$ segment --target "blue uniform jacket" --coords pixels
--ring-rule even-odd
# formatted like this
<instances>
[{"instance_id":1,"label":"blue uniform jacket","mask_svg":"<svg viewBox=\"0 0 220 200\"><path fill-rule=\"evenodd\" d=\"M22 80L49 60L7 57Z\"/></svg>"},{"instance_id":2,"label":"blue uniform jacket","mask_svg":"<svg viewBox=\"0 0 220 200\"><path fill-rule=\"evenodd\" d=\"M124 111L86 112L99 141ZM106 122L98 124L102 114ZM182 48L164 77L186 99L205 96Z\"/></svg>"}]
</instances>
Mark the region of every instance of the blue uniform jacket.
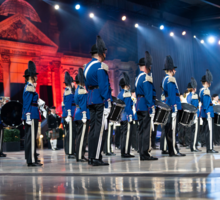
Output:
<instances>
[{"instance_id":1,"label":"blue uniform jacket","mask_svg":"<svg viewBox=\"0 0 220 200\"><path fill-rule=\"evenodd\" d=\"M129 115L132 115L132 119L135 119L133 114L132 105L133 107L133 102L131 98L131 94L130 91L129 91L122 89L120 93L118 95L118 99L122 100L125 104L126 105L124 110L121 114L121 121L128 121L129 119Z\"/></svg>"},{"instance_id":2,"label":"blue uniform jacket","mask_svg":"<svg viewBox=\"0 0 220 200\"><path fill-rule=\"evenodd\" d=\"M207 114L208 113L210 112L210 116L213 117L214 117L214 113L212 103L210 91L208 88L206 89L203 87L200 91L200 100L202 104L201 109L201 116L202 118L206 118L208 117Z\"/></svg>"},{"instance_id":3,"label":"blue uniform jacket","mask_svg":"<svg viewBox=\"0 0 220 200\"><path fill-rule=\"evenodd\" d=\"M191 104L197 108L197 115L199 118L199 104L198 95L191 92L190 92L187 97L186 99L189 104Z\"/></svg>"},{"instance_id":4,"label":"blue uniform jacket","mask_svg":"<svg viewBox=\"0 0 220 200\"><path fill-rule=\"evenodd\" d=\"M75 116L74 120L76 121L77 120L82 120L83 116L82 112L86 111L87 120L91 119L90 118L89 108L88 110L87 106L87 91L83 88L85 87L79 86L78 86L75 92L74 99L75 97L76 109Z\"/></svg>"},{"instance_id":5,"label":"blue uniform jacket","mask_svg":"<svg viewBox=\"0 0 220 200\"><path fill-rule=\"evenodd\" d=\"M174 105L177 105L177 109L180 110L182 109L181 105L180 96L178 88L176 81L177 80L173 77L168 75L166 75L163 80L163 84L162 84L164 91L165 99L166 97L165 103L171 107L173 112L175 111L175 109Z\"/></svg>"},{"instance_id":6,"label":"blue uniform jacket","mask_svg":"<svg viewBox=\"0 0 220 200\"><path fill-rule=\"evenodd\" d=\"M87 105L100 104L105 103L105 107L107 107L108 103L107 100L110 99L112 101L110 85L108 75L108 66L104 63L99 62L97 59L93 58L86 66L84 70L84 75L86 80L85 82L87 91L88 91L87 101ZM95 89L91 89L91 87L95 87Z\"/></svg>"},{"instance_id":7,"label":"blue uniform jacket","mask_svg":"<svg viewBox=\"0 0 220 200\"><path fill-rule=\"evenodd\" d=\"M71 110L71 115L74 119L76 105L75 104L74 98L74 94L72 93L71 88L67 87L66 86L63 97L64 101L63 101L65 106L65 110L67 110L63 113L63 117L67 117L68 115L68 110Z\"/></svg>"},{"instance_id":8,"label":"blue uniform jacket","mask_svg":"<svg viewBox=\"0 0 220 200\"><path fill-rule=\"evenodd\" d=\"M154 96L156 96L156 92L154 88L153 82L153 78L147 74L142 71L141 70L137 78L136 79L135 87L137 99L136 107L136 111L150 111L148 112L152 113L152 111L151 107L155 105Z\"/></svg>"},{"instance_id":9,"label":"blue uniform jacket","mask_svg":"<svg viewBox=\"0 0 220 200\"><path fill-rule=\"evenodd\" d=\"M35 89L34 85L31 84L27 82L27 83L24 88L23 95L23 108L22 119L25 120L26 120L26 114L29 113L30 113L30 119L39 119L39 115L38 104L38 95Z\"/></svg>"}]
</instances>

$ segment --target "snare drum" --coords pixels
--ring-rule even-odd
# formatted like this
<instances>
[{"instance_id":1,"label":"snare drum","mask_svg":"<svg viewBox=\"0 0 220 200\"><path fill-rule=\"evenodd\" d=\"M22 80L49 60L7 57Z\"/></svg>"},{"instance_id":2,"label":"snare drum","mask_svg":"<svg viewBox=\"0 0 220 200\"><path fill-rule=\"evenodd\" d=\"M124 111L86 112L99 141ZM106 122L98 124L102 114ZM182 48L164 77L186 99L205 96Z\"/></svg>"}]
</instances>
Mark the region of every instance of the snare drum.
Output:
<instances>
[{"instance_id":1,"label":"snare drum","mask_svg":"<svg viewBox=\"0 0 220 200\"><path fill-rule=\"evenodd\" d=\"M117 98L112 96L113 101L112 104L111 111L109 116L109 120L112 122L119 122L121 118L121 114L124 109L125 105L125 104L122 100L118 99Z\"/></svg>"},{"instance_id":2,"label":"snare drum","mask_svg":"<svg viewBox=\"0 0 220 200\"><path fill-rule=\"evenodd\" d=\"M181 106L182 104L182 110L177 112L179 112L179 123L183 125L184 126L191 126L193 124L195 117L195 116L197 113L197 108L194 106L190 104L186 103L182 103Z\"/></svg>"},{"instance_id":3,"label":"snare drum","mask_svg":"<svg viewBox=\"0 0 220 200\"><path fill-rule=\"evenodd\" d=\"M155 100L156 111L155 114L154 120L154 124L159 125L157 124L165 125L167 122L169 115L171 111L171 108L166 104L158 100Z\"/></svg>"},{"instance_id":4,"label":"snare drum","mask_svg":"<svg viewBox=\"0 0 220 200\"><path fill-rule=\"evenodd\" d=\"M220 126L220 105L213 105L214 115L214 124L218 126Z\"/></svg>"},{"instance_id":5,"label":"snare drum","mask_svg":"<svg viewBox=\"0 0 220 200\"><path fill-rule=\"evenodd\" d=\"M17 101L10 101L8 102L2 106L1 113L1 120L3 123L3 125L12 128L16 128L21 125L22 125L22 119L21 121L22 115L22 107L23 107L21 103Z\"/></svg>"}]
</instances>

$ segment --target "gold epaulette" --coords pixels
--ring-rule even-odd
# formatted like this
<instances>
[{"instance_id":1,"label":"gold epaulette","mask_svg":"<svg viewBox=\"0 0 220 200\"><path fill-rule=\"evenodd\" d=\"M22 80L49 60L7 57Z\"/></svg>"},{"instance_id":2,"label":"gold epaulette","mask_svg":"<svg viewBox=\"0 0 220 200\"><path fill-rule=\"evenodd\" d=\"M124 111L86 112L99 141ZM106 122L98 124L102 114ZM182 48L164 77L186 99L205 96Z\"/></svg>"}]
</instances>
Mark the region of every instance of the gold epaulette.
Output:
<instances>
[{"instance_id":1,"label":"gold epaulette","mask_svg":"<svg viewBox=\"0 0 220 200\"><path fill-rule=\"evenodd\" d=\"M150 76L146 74L145 81L153 83L153 77Z\"/></svg>"},{"instance_id":2,"label":"gold epaulette","mask_svg":"<svg viewBox=\"0 0 220 200\"><path fill-rule=\"evenodd\" d=\"M176 81L175 77L170 76L168 80L168 84L170 82L176 83Z\"/></svg>"},{"instance_id":3,"label":"gold epaulette","mask_svg":"<svg viewBox=\"0 0 220 200\"><path fill-rule=\"evenodd\" d=\"M109 70L109 69L108 65L102 62L101 64L101 68L108 72Z\"/></svg>"},{"instance_id":4,"label":"gold epaulette","mask_svg":"<svg viewBox=\"0 0 220 200\"><path fill-rule=\"evenodd\" d=\"M84 88L80 88L79 90L78 88L78 94L81 94L79 95L83 94L87 94L87 92Z\"/></svg>"},{"instance_id":5,"label":"gold epaulette","mask_svg":"<svg viewBox=\"0 0 220 200\"><path fill-rule=\"evenodd\" d=\"M64 96L68 96L68 95L72 94L70 89L66 89L64 93Z\"/></svg>"},{"instance_id":6,"label":"gold epaulette","mask_svg":"<svg viewBox=\"0 0 220 200\"><path fill-rule=\"evenodd\" d=\"M36 90L34 86L33 85L29 85L26 87L26 91L31 92L35 92Z\"/></svg>"},{"instance_id":7,"label":"gold epaulette","mask_svg":"<svg viewBox=\"0 0 220 200\"><path fill-rule=\"evenodd\" d=\"M192 99L198 99L198 94L193 94L192 97Z\"/></svg>"},{"instance_id":8,"label":"gold epaulette","mask_svg":"<svg viewBox=\"0 0 220 200\"><path fill-rule=\"evenodd\" d=\"M205 89L203 94L206 95L210 96L210 90L209 89Z\"/></svg>"},{"instance_id":9,"label":"gold epaulette","mask_svg":"<svg viewBox=\"0 0 220 200\"><path fill-rule=\"evenodd\" d=\"M123 93L123 98L131 97L131 93L128 91Z\"/></svg>"}]
</instances>

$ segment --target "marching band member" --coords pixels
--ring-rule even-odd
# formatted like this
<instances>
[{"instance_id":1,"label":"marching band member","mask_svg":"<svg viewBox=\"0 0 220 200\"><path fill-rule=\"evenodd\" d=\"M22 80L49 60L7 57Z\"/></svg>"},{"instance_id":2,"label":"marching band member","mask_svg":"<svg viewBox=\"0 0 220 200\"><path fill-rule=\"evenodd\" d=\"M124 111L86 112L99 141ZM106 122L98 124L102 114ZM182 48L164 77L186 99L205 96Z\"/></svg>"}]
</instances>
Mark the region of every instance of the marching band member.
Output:
<instances>
[{"instance_id":1,"label":"marching band member","mask_svg":"<svg viewBox=\"0 0 220 200\"><path fill-rule=\"evenodd\" d=\"M187 87L189 94L187 96L186 101L187 99L187 103L191 104L197 108L198 109L197 112L194 122L195 122L192 126L188 128L188 129L192 130L190 132L190 146L191 152L201 152L201 150L198 150L196 145L198 136L199 118L198 120L199 114L199 104L198 95L196 93L197 83L196 81L192 76L191 80L190 84L189 82Z\"/></svg>"},{"instance_id":2,"label":"marching band member","mask_svg":"<svg viewBox=\"0 0 220 200\"><path fill-rule=\"evenodd\" d=\"M65 106L65 110L66 110L65 114L63 115L65 118L64 122L66 131L65 140L65 152L68 156L68 159L73 159L76 157L74 156L75 150L75 144L76 130L76 126L74 121L73 121L75 113L75 106L74 95L72 92L73 83L73 79L69 74L67 71L65 74L65 80L64 82L66 86L63 97L64 100L63 101Z\"/></svg>"},{"instance_id":3,"label":"marching band member","mask_svg":"<svg viewBox=\"0 0 220 200\"><path fill-rule=\"evenodd\" d=\"M3 139L4 133L3 124L1 120L1 114L0 116L0 157L6 157L6 154L3 153ZM4 99L1 97L0 100L0 114L1 112L1 107L2 109Z\"/></svg>"},{"instance_id":4,"label":"marching band member","mask_svg":"<svg viewBox=\"0 0 220 200\"><path fill-rule=\"evenodd\" d=\"M59 138L59 118L57 114L56 113L56 107L54 106L53 105L50 109L51 113L49 114L47 119L48 127L49 134L51 139L50 138L51 148L53 151L58 150L60 150L57 147L57 138Z\"/></svg>"},{"instance_id":5,"label":"marching band member","mask_svg":"<svg viewBox=\"0 0 220 200\"><path fill-rule=\"evenodd\" d=\"M165 154L169 154L169 152L167 150L167 140L166 138L164 125L161 125L161 130L160 145L160 149L162 152L160 153ZM160 86L162 90L161 98L161 102L165 103L165 97L164 92L162 87L162 83L161 82L161 86Z\"/></svg>"},{"instance_id":6,"label":"marching band member","mask_svg":"<svg viewBox=\"0 0 220 200\"><path fill-rule=\"evenodd\" d=\"M89 122L90 117L89 113L89 109L87 107L87 92L85 88L84 89L85 84L83 72L83 68L79 68L78 73L75 78L75 82L77 86L76 89L74 98L75 98L76 107L76 111L74 120L76 124L78 131L76 142L76 158L77 162L85 162L89 160L83 155L85 155L86 145L86 139L88 134Z\"/></svg>"},{"instance_id":7,"label":"marching band member","mask_svg":"<svg viewBox=\"0 0 220 200\"><path fill-rule=\"evenodd\" d=\"M207 153L219 153L213 149L213 124L212 119L214 116L213 106L211 98L211 96L209 88L211 85L212 80L213 82L213 78L211 72L208 70L206 70L206 75L204 75L201 79L201 80L203 87L200 91L200 100L202 104L201 109L201 114L203 121L203 131L205 134L206 145Z\"/></svg>"},{"instance_id":8,"label":"marching band member","mask_svg":"<svg viewBox=\"0 0 220 200\"><path fill-rule=\"evenodd\" d=\"M154 126L153 121L155 113L155 103L153 98L155 95L153 82L153 78L149 75L148 74L150 73L153 62L152 58L148 51L146 51L145 54L145 58L140 58L139 63L140 72L136 80L135 87L136 91L137 99L136 109L139 123L139 148L140 160L158 160L158 158L152 157L150 153L151 151L151 138L152 130Z\"/></svg>"},{"instance_id":9,"label":"marching band member","mask_svg":"<svg viewBox=\"0 0 220 200\"><path fill-rule=\"evenodd\" d=\"M37 79L36 67L34 63L30 60L28 64L28 69L25 70L25 74L24 75L26 84L23 93L23 108L22 119L24 120L25 124L25 158L27 162L28 167L42 166L42 164L38 162L36 151L36 138L38 130L39 111L38 108L38 95L35 90L34 83L36 83Z\"/></svg>"},{"instance_id":10,"label":"marching band member","mask_svg":"<svg viewBox=\"0 0 220 200\"><path fill-rule=\"evenodd\" d=\"M174 66L171 56L166 56L165 61L164 68L166 75L164 79L163 78L162 86L164 90L165 99L165 103L171 107L172 111L169 116L168 120L164 128L165 128L165 133L168 145L169 156L185 156L185 154L183 154L179 153L176 142L176 128L177 114L178 110L179 110L183 109L181 108L180 95L176 80L174 76L176 72L176 66Z\"/></svg>"},{"instance_id":11,"label":"marching band member","mask_svg":"<svg viewBox=\"0 0 220 200\"><path fill-rule=\"evenodd\" d=\"M112 141L113 132L114 126L113 122L109 122L108 125L108 129L103 131L106 131L106 135L107 135L104 147L104 152L106 156L113 156L117 155L113 152L111 147Z\"/></svg>"},{"instance_id":12,"label":"marching band member","mask_svg":"<svg viewBox=\"0 0 220 200\"><path fill-rule=\"evenodd\" d=\"M131 124L133 123L134 117L132 109L133 103L132 99L131 99L130 84L130 80L128 76L124 71L123 73L123 77L120 81L119 84L122 89L118 96L118 99L122 100L125 104L125 108L121 114L121 131L122 135L121 146L121 157L125 158L129 158L134 157L136 156L130 154L131 146Z\"/></svg>"},{"instance_id":13,"label":"marching band member","mask_svg":"<svg viewBox=\"0 0 220 200\"><path fill-rule=\"evenodd\" d=\"M88 92L87 104L89 108L90 114L90 126L89 139L88 137L89 143L89 160L88 164L95 166L106 165L110 165L102 161L102 157L101 153L103 149L106 137L103 129L108 127L107 123L107 119L110 113L111 105L111 90L108 75L108 67L104 62L106 55L106 49L104 41L102 40L100 36L97 36L97 40L95 45L93 45L91 49L92 59L85 67L84 71L84 75L86 80L86 85Z\"/></svg>"},{"instance_id":14,"label":"marching band member","mask_svg":"<svg viewBox=\"0 0 220 200\"><path fill-rule=\"evenodd\" d=\"M215 124L214 125L214 120L213 122L213 141L214 145L219 145L220 141L219 135L220 127ZM218 100L219 102L219 98L218 94L213 94L212 97L212 102L214 106L217 105L219 105Z\"/></svg>"}]
</instances>

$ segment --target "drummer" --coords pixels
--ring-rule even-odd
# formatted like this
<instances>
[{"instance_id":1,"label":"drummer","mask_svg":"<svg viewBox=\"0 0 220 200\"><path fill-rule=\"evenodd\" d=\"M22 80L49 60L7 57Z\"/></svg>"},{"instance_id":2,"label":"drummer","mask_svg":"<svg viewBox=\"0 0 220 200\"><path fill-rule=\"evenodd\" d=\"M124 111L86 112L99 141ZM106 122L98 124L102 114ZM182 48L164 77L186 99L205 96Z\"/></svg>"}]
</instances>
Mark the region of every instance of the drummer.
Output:
<instances>
[{"instance_id":1,"label":"drummer","mask_svg":"<svg viewBox=\"0 0 220 200\"><path fill-rule=\"evenodd\" d=\"M0 116L0 157L6 157L6 154L3 153L3 139L4 133L3 124L1 120L1 114ZM0 111L2 107L3 106L4 98L0 97Z\"/></svg>"},{"instance_id":2,"label":"drummer","mask_svg":"<svg viewBox=\"0 0 220 200\"><path fill-rule=\"evenodd\" d=\"M38 95L35 90L34 84L36 83L37 79L36 67L34 63L35 62L29 61L28 65L28 69L25 70L25 74L24 75L26 84L23 93L23 108L22 119L24 120L25 124L25 158L27 162L28 167L33 167L42 166L42 164L38 162L36 151L36 136L38 131L38 127L39 113L37 101L38 101Z\"/></svg>"},{"instance_id":3,"label":"drummer","mask_svg":"<svg viewBox=\"0 0 220 200\"><path fill-rule=\"evenodd\" d=\"M124 71L123 74L123 78L120 80L119 85L122 89L118 96L118 99L122 100L125 104L126 105L124 110L121 115L121 131L122 135L121 146L121 157L125 158L129 158L134 157L136 156L130 154L131 144L131 124L133 123L134 117L132 109L133 103L132 98L131 100L130 84L130 80L128 76Z\"/></svg>"},{"instance_id":4,"label":"drummer","mask_svg":"<svg viewBox=\"0 0 220 200\"><path fill-rule=\"evenodd\" d=\"M139 148L140 160L157 160L159 159L154 157L150 155L151 150L151 139L152 129L154 125L153 123L153 119L155 114L155 103L153 97L155 95L153 82L153 78L149 75L148 75L151 71L151 67L153 63L153 61L152 57L147 50L145 53L145 58L141 58L139 61L139 67L140 71L138 76L136 79L135 88L137 97L137 101L136 108L139 124Z\"/></svg>"},{"instance_id":5,"label":"drummer","mask_svg":"<svg viewBox=\"0 0 220 200\"><path fill-rule=\"evenodd\" d=\"M202 104L201 109L201 116L203 120L203 125L202 129L205 134L205 138L206 144L207 153L218 153L218 151L215 151L213 148L213 136L212 119L214 116L213 106L210 93L209 87L211 86L211 82L213 81L213 78L211 73L208 69L206 72L206 75L203 76L201 80L203 87L200 91L200 99Z\"/></svg>"},{"instance_id":6,"label":"drummer","mask_svg":"<svg viewBox=\"0 0 220 200\"><path fill-rule=\"evenodd\" d=\"M170 157L177 156L185 156L185 154L183 154L179 153L179 151L177 147L176 138L176 126L178 110L181 110L180 93L174 76L176 72L176 66L174 66L173 61L171 56L166 56L165 61L164 68L166 75L164 79L163 78L162 86L164 90L164 93L166 100L165 99L166 104L170 106L172 110L172 114L170 114L167 124L165 126L165 134L167 139L169 155Z\"/></svg>"},{"instance_id":7,"label":"drummer","mask_svg":"<svg viewBox=\"0 0 220 200\"><path fill-rule=\"evenodd\" d=\"M188 83L187 89L189 93L187 96L186 101L187 99L187 103L191 104L197 108L197 113L194 122L194 124L190 127L187 129L191 129L190 134L190 146L191 152L201 152L201 150L197 149L197 145L196 147L197 142L199 126L199 105L198 94L196 94L197 84L196 80L192 77L190 83Z\"/></svg>"}]
</instances>

